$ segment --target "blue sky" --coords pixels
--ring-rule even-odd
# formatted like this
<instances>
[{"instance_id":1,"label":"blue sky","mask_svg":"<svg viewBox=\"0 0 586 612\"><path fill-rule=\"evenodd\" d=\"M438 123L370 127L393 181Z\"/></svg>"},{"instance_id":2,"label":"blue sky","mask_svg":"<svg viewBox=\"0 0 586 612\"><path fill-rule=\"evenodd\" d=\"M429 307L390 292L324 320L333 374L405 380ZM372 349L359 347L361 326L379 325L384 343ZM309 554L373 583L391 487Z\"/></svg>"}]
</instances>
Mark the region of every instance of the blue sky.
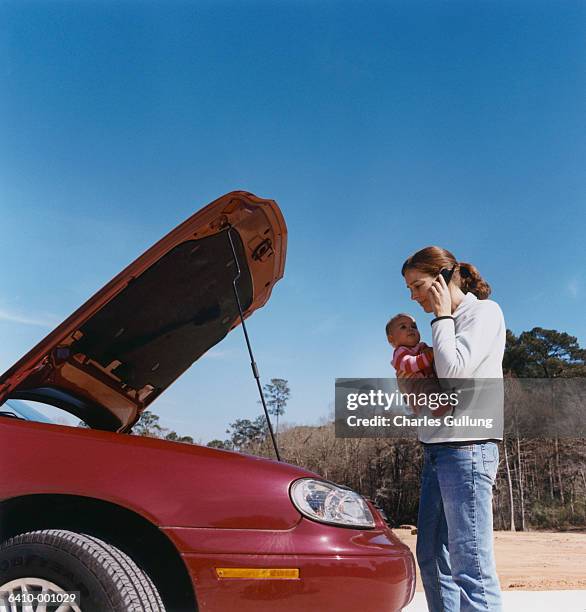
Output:
<instances>
[{"instance_id":1,"label":"blue sky","mask_svg":"<svg viewBox=\"0 0 586 612\"><path fill-rule=\"evenodd\" d=\"M248 321L263 382L273 377L288 378L292 392L285 421L314 424L332 411L334 378L391 375L384 326L391 313L412 311L429 342L429 317L411 304L399 271L406 256L429 243L447 247L461 260L474 263L492 286L510 328L517 333L538 326L568 331L586 347L585 296L586 20L584 3L551 1L233 2L1 2L0 9L0 198L4 263L0 296L0 368L4 370L142 251L204 204L233 189L244 189L279 202L289 227L287 268L269 303ZM260 413L240 328L193 367L152 406L164 425L203 441L223 436L228 422Z\"/></svg>"}]
</instances>

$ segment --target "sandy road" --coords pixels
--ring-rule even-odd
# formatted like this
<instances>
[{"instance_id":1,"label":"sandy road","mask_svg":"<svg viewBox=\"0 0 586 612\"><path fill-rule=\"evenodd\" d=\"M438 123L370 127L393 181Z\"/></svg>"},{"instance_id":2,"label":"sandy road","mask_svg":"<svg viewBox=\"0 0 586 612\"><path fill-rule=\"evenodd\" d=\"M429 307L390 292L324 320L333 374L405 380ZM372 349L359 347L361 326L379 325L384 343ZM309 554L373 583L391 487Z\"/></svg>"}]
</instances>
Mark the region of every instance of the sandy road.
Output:
<instances>
[{"instance_id":1,"label":"sandy road","mask_svg":"<svg viewBox=\"0 0 586 612\"><path fill-rule=\"evenodd\" d=\"M502 590L549 590L586 589L586 533L528 532L513 532L497 531L495 535L495 551L498 570ZM412 535L409 530L395 529L394 533L404 541L415 554L416 535ZM417 591L422 590L421 581L418 573L417 580Z\"/></svg>"}]
</instances>

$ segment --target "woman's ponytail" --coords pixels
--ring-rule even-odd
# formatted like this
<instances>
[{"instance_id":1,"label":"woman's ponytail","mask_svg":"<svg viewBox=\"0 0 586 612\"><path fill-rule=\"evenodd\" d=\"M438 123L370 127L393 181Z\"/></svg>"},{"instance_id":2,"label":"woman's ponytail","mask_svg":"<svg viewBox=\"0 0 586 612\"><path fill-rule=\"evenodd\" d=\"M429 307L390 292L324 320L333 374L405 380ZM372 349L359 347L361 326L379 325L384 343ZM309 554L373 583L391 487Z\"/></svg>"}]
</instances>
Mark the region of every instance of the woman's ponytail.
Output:
<instances>
[{"instance_id":1,"label":"woman's ponytail","mask_svg":"<svg viewBox=\"0 0 586 612\"><path fill-rule=\"evenodd\" d=\"M463 262L459 262L460 284L460 288L465 293L469 292L473 294L480 300L487 299L491 293L490 285L483 279L475 266L471 264Z\"/></svg>"}]
</instances>

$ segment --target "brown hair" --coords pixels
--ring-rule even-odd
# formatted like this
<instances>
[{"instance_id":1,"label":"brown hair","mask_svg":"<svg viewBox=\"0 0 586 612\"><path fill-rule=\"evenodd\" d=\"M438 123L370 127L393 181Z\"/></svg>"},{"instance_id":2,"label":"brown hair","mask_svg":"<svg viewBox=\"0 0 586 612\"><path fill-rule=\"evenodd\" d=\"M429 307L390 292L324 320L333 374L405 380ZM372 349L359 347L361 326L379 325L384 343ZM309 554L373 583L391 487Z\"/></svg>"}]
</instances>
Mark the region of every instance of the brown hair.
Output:
<instances>
[{"instance_id":1,"label":"brown hair","mask_svg":"<svg viewBox=\"0 0 586 612\"><path fill-rule=\"evenodd\" d=\"M450 270L456 265L452 280L465 293L469 292L473 294L479 299L487 299L490 295L491 289L488 283L483 279L475 266L469 263L462 262L458 262L452 253L447 250L437 246L429 246L418 251L407 259L402 266L401 273L404 277L406 269L415 269L431 276L437 276L442 269L446 268Z\"/></svg>"}]
</instances>

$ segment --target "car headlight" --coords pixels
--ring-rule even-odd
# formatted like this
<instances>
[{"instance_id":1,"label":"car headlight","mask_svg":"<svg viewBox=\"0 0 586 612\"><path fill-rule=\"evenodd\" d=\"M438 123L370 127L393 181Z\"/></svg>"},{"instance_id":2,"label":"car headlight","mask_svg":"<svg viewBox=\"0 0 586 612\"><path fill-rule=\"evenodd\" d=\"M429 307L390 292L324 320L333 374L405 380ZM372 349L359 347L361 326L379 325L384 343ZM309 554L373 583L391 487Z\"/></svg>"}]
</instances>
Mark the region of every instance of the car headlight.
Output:
<instances>
[{"instance_id":1,"label":"car headlight","mask_svg":"<svg viewBox=\"0 0 586 612\"><path fill-rule=\"evenodd\" d=\"M348 489L327 482L305 478L294 482L291 487L291 499L298 510L307 517L320 522L351 527L370 528L375 527L374 519L364 499L358 494Z\"/></svg>"}]
</instances>

